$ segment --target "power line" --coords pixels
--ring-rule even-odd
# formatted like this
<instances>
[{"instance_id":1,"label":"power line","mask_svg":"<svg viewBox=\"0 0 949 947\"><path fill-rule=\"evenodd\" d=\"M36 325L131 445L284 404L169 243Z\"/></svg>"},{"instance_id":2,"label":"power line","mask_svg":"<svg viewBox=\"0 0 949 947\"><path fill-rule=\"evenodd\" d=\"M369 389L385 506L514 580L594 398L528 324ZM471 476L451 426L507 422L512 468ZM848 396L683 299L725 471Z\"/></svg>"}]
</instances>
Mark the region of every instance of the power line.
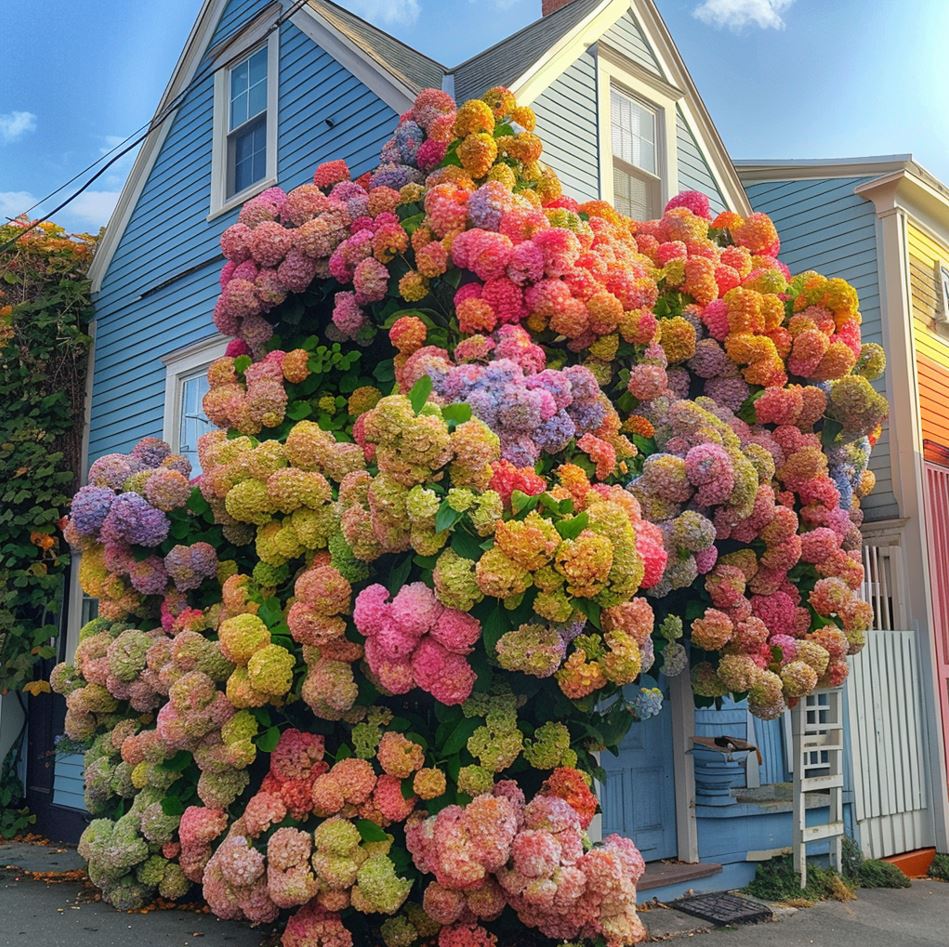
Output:
<instances>
[{"instance_id":1,"label":"power line","mask_svg":"<svg viewBox=\"0 0 949 947\"><path fill-rule=\"evenodd\" d=\"M142 142L177 110L185 98L196 86L207 78L230 65L232 60L228 59L195 75L184 89L173 98L159 113L104 155L28 209L27 213L58 193L117 149L122 149L115 154L73 193L53 209L0 245L0 254L41 224L49 220L71 203L86 190L113 165ZM290 8L279 16L263 34L262 39L267 37L277 30L305 4L308 0L297 0ZM242 31L243 26L235 29L217 45L224 45ZM134 138L126 147L121 147Z\"/></svg>"}]
</instances>

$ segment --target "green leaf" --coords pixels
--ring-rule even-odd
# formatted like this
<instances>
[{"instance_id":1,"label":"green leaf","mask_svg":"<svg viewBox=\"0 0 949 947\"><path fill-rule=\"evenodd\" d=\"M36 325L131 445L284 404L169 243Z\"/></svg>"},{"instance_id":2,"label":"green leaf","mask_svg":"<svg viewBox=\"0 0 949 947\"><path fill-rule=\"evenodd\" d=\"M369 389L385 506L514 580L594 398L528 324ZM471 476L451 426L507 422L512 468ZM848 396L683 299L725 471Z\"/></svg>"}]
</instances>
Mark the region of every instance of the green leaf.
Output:
<instances>
[{"instance_id":1,"label":"green leaf","mask_svg":"<svg viewBox=\"0 0 949 947\"><path fill-rule=\"evenodd\" d=\"M472 413L470 406L465 403L454 403L442 408L442 416L444 420L458 424L465 422L471 419Z\"/></svg>"},{"instance_id":2,"label":"green leaf","mask_svg":"<svg viewBox=\"0 0 949 947\"><path fill-rule=\"evenodd\" d=\"M391 569L386 586L389 592L394 595L405 584L412 567L412 558L408 556L404 556L395 567Z\"/></svg>"},{"instance_id":3,"label":"green leaf","mask_svg":"<svg viewBox=\"0 0 949 947\"><path fill-rule=\"evenodd\" d=\"M423 222L425 216L424 212L420 212L406 218L402 222L402 226L409 235L413 234Z\"/></svg>"},{"instance_id":4,"label":"green leaf","mask_svg":"<svg viewBox=\"0 0 949 947\"><path fill-rule=\"evenodd\" d=\"M280 739L280 730L276 725L270 727L260 735L254 739L254 743L261 751L269 753L274 751Z\"/></svg>"},{"instance_id":5,"label":"green leaf","mask_svg":"<svg viewBox=\"0 0 949 947\"><path fill-rule=\"evenodd\" d=\"M574 600L574 604L587 618L590 623L597 629L601 629L601 606L596 602L590 599L578 599Z\"/></svg>"},{"instance_id":6,"label":"green leaf","mask_svg":"<svg viewBox=\"0 0 949 947\"><path fill-rule=\"evenodd\" d=\"M312 407L310 403L306 401L299 400L291 403L286 410L286 416L292 420L297 421L302 420L308 417L312 414Z\"/></svg>"},{"instance_id":7,"label":"green leaf","mask_svg":"<svg viewBox=\"0 0 949 947\"><path fill-rule=\"evenodd\" d=\"M181 815L185 811L185 807L179 799L173 796L167 796L162 799L160 803L162 811L165 815L172 817Z\"/></svg>"},{"instance_id":8,"label":"green leaf","mask_svg":"<svg viewBox=\"0 0 949 947\"><path fill-rule=\"evenodd\" d=\"M191 753L184 750L180 750L162 764L165 769L174 772L182 772L191 762L193 758Z\"/></svg>"},{"instance_id":9,"label":"green leaf","mask_svg":"<svg viewBox=\"0 0 949 947\"><path fill-rule=\"evenodd\" d=\"M479 718L463 718L449 734L440 750L444 756L451 756L459 752L482 722Z\"/></svg>"},{"instance_id":10,"label":"green leaf","mask_svg":"<svg viewBox=\"0 0 949 947\"><path fill-rule=\"evenodd\" d=\"M387 833L376 823L367 819L357 819L355 824L363 841L368 842L379 842L386 841L388 837Z\"/></svg>"},{"instance_id":11,"label":"green leaf","mask_svg":"<svg viewBox=\"0 0 949 947\"><path fill-rule=\"evenodd\" d=\"M262 604L259 610L258 615L262 621L270 627L279 623L283 620L283 612L278 599L272 597L265 600Z\"/></svg>"},{"instance_id":12,"label":"green leaf","mask_svg":"<svg viewBox=\"0 0 949 947\"><path fill-rule=\"evenodd\" d=\"M432 389L432 378L427 374L420 377L409 392L408 398L416 415L419 413L427 401Z\"/></svg>"},{"instance_id":13,"label":"green leaf","mask_svg":"<svg viewBox=\"0 0 949 947\"><path fill-rule=\"evenodd\" d=\"M452 549L455 553L463 558L476 562L481 558L482 552L481 545L478 539L473 536L465 530L461 529L453 532L450 545Z\"/></svg>"},{"instance_id":14,"label":"green leaf","mask_svg":"<svg viewBox=\"0 0 949 947\"><path fill-rule=\"evenodd\" d=\"M508 623L506 614L501 605L497 604L482 623L482 635L486 653L493 658L496 652L496 646L498 641L508 629Z\"/></svg>"},{"instance_id":15,"label":"green leaf","mask_svg":"<svg viewBox=\"0 0 949 947\"><path fill-rule=\"evenodd\" d=\"M448 505L448 501L444 500L440 505L435 518L435 529L437 534L451 528L465 515L461 512L453 509Z\"/></svg>"},{"instance_id":16,"label":"green leaf","mask_svg":"<svg viewBox=\"0 0 949 947\"><path fill-rule=\"evenodd\" d=\"M562 520L556 524L557 531L563 539L575 539L586 528L589 518L586 512L581 513L567 520Z\"/></svg>"},{"instance_id":17,"label":"green leaf","mask_svg":"<svg viewBox=\"0 0 949 947\"><path fill-rule=\"evenodd\" d=\"M248 367L250 367L252 360L249 355L241 355L236 358L234 364L234 368L236 372L241 374L245 372Z\"/></svg>"},{"instance_id":18,"label":"green leaf","mask_svg":"<svg viewBox=\"0 0 949 947\"><path fill-rule=\"evenodd\" d=\"M823 424L821 434L821 442L826 451L833 448L838 436L843 430L843 425L838 420L831 418L825 418Z\"/></svg>"}]
</instances>

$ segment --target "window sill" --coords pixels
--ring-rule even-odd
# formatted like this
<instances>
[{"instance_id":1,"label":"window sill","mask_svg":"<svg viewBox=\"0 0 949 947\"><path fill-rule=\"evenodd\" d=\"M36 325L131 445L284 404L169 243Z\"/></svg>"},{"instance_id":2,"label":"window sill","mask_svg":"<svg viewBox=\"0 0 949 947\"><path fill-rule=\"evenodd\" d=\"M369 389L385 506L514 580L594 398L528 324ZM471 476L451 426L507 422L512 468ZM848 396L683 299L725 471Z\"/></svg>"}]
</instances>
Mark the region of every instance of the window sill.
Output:
<instances>
[{"instance_id":1,"label":"window sill","mask_svg":"<svg viewBox=\"0 0 949 947\"><path fill-rule=\"evenodd\" d=\"M262 180L229 198L220 205L213 206L206 220L210 222L240 206L248 200L265 190L276 185L277 181L276 177L272 176Z\"/></svg>"}]
</instances>

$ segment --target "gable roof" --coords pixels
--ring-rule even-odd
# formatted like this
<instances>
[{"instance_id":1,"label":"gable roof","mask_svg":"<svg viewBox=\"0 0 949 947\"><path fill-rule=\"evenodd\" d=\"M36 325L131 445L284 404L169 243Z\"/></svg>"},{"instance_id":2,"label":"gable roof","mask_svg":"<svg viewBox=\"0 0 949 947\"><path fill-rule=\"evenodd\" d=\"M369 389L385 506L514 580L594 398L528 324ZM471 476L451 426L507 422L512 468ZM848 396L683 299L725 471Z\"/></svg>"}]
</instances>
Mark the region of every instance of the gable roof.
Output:
<instances>
[{"instance_id":1,"label":"gable roof","mask_svg":"<svg viewBox=\"0 0 949 947\"><path fill-rule=\"evenodd\" d=\"M459 100L482 94L488 86L507 85L518 95L528 83L536 85L540 76L587 49L610 26L631 8L656 44L655 55L665 78L681 88L693 105L681 104L686 119L705 146L718 187L729 205L747 214L752 209L731 160L653 0L572 0L558 10L535 21L454 68L448 68L329 0L305 0L289 20L312 38L399 113L409 108L416 93L426 87L443 87ZM189 87L209 47L227 0L205 0L152 121L168 112L144 140L89 270L93 291L98 290L170 128L178 103L170 107Z\"/></svg>"},{"instance_id":2,"label":"gable roof","mask_svg":"<svg viewBox=\"0 0 949 947\"><path fill-rule=\"evenodd\" d=\"M333 26L376 62L379 67L395 74L408 86L417 92L424 88L441 86L446 69L441 64L329 0L308 0L310 7L319 12L323 19Z\"/></svg>"},{"instance_id":3,"label":"gable roof","mask_svg":"<svg viewBox=\"0 0 949 947\"><path fill-rule=\"evenodd\" d=\"M542 17L450 70L454 76L455 94L459 101L482 94L488 88L495 85L512 86L519 77L588 16L599 8L608 5L602 0L573 0L553 13Z\"/></svg>"}]
</instances>

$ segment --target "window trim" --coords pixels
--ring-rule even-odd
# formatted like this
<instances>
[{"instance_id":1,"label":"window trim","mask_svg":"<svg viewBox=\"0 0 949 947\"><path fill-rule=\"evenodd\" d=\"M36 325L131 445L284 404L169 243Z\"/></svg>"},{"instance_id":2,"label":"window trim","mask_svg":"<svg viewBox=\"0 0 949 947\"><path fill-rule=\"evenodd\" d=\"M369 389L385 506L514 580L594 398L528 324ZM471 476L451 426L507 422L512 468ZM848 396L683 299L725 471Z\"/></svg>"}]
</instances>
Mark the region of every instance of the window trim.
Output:
<instances>
[{"instance_id":1,"label":"window trim","mask_svg":"<svg viewBox=\"0 0 949 947\"><path fill-rule=\"evenodd\" d=\"M225 336L218 334L170 353L162 358L166 368L162 437L176 452L180 433L179 428L183 382L207 369L212 362L224 355L228 340Z\"/></svg>"},{"instance_id":2,"label":"window trim","mask_svg":"<svg viewBox=\"0 0 949 947\"><path fill-rule=\"evenodd\" d=\"M269 24L265 21L226 49L229 56L226 67L218 70L214 77L213 135L211 173L211 195L209 221L239 206L249 199L277 182L277 160L279 77L279 51L280 35L277 29L264 40L260 37ZM267 50L266 169L265 177L232 196L227 195L229 139L229 90L231 69L265 46Z\"/></svg>"},{"instance_id":3,"label":"window trim","mask_svg":"<svg viewBox=\"0 0 949 947\"><path fill-rule=\"evenodd\" d=\"M614 160L628 166L628 162L613 156L611 106L613 87L655 111L656 118L657 176L660 182L660 202L659 213L671 197L678 193L676 104L683 95L676 89L661 80L649 77L631 64L621 64L619 55L605 48L599 49L597 61L600 197L612 205L614 200ZM631 166L631 173L649 175L649 171Z\"/></svg>"}]
</instances>

